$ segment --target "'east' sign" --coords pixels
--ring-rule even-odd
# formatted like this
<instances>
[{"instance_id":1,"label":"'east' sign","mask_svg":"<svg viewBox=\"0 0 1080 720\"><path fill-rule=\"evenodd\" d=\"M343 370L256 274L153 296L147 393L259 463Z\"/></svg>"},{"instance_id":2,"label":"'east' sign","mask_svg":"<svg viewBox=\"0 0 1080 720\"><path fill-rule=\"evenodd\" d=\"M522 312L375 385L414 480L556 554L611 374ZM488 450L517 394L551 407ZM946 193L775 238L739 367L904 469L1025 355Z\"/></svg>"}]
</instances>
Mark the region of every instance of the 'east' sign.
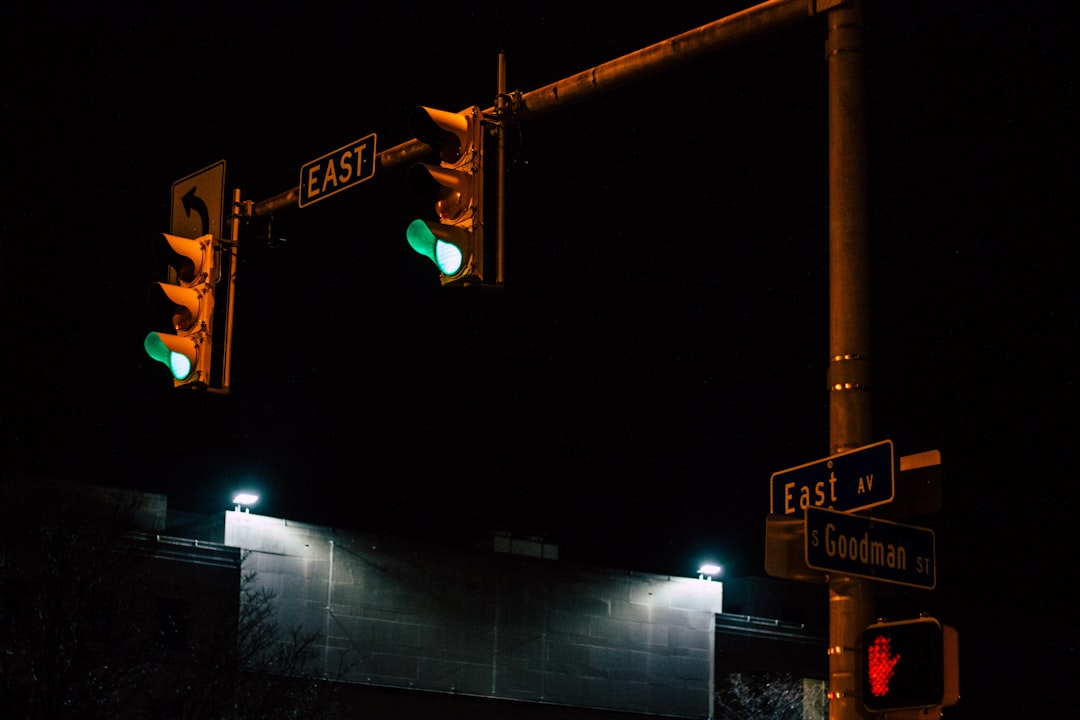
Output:
<instances>
[{"instance_id":1,"label":"'east' sign","mask_svg":"<svg viewBox=\"0 0 1080 720\"><path fill-rule=\"evenodd\" d=\"M376 145L376 134L371 134L301 166L298 205L304 207L326 198L371 178L375 171Z\"/></svg>"}]
</instances>

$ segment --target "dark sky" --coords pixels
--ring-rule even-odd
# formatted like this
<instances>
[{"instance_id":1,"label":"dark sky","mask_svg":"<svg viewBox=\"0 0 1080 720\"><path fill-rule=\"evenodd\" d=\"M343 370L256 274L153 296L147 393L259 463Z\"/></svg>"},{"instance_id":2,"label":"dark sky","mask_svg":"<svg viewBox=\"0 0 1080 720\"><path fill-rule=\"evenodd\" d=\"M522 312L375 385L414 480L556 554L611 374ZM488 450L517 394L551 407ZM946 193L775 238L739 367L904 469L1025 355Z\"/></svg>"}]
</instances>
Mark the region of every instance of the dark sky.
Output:
<instances>
[{"instance_id":1,"label":"dark sky","mask_svg":"<svg viewBox=\"0 0 1080 720\"><path fill-rule=\"evenodd\" d=\"M347 11L289 3L182 5L115 12L4 8L2 269L7 306L4 470L80 478L167 493L174 508L218 512L240 484L263 491L262 513L365 530L465 540L497 528L549 537L567 560L686 576L709 554L736 576L762 575L769 475L828 454L826 96L823 21L818 20L523 124L513 139L508 181L507 287L498 295L448 293L403 237L416 209L404 172L388 172L334 198L245 227L241 234L232 393L227 397L174 392L166 371L143 354L146 287L163 276L151 253L155 234L168 229L172 182L224 158L227 186L258 202L297 185L300 165L371 132L383 149L409 139L407 112L419 104L452 109L494 103L497 51L508 52L510 88L525 92L742 9L743 3L652 3L616 13L600 2L520 10L485 4L440 9L359 3ZM911 614L931 611L960 630L963 699L949 717L988 717L1007 706L1030 718L1077 707L1065 690L1077 664L1074 538L1065 531L1075 512L1075 345L1078 299L1074 265L1077 119L1070 26L1058 3L981 3L976 11L883 0L867 10L867 54L874 440L892 438L900 455L938 448L944 457L945 507L937 517L938 589L903 595Z\"/></svg>"}]
</instances>

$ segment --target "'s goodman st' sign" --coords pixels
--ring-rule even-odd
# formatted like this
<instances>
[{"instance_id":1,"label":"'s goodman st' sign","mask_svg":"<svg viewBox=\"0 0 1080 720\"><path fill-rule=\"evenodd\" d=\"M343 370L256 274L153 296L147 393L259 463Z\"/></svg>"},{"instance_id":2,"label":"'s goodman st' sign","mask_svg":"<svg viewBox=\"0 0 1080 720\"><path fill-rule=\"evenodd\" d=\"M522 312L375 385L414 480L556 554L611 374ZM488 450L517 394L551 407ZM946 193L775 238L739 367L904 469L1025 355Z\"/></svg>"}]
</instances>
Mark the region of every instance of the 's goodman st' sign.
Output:
<instances>
[{"instance_id":1,"label":"'s goodman st' sign","mask_svg":"<svg viewBox=\"0 0 1080 720\"><path fill-rule=\"evenodd\" d=\"M811 506L805 509L805 548L807 565L816 569L865 577L881 581L930 589L936 586L935 536L932 530L867 517L831 511Z\"/></svg>"}]
</instances>

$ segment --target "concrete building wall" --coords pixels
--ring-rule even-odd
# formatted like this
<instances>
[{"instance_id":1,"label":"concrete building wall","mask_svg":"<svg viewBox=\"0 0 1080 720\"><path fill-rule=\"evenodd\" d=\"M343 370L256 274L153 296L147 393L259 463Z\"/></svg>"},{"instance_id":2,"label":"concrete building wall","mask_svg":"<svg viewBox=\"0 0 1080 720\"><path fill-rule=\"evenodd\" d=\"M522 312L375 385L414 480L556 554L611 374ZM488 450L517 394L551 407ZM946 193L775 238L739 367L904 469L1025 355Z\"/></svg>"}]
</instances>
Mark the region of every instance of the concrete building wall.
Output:
<instances>
[{"instance_id":1,"label":"concrete building wall","mask_svg":"<svg viewBox=\"0 0 1080 720\"><path fill-rule=\"evenodd\" d=\"M249 552L243 568L256 573L256 583L276 592L280 623L320 632L320 645L307 664L308 673L360 684L680 717L710 717L712 709L715 614L721 611L722 583L584 567L536 557L522 557L492 552L472 552L370 537L259 515L231 512L226 514L224 543Z\"/></svg>"}]
</instances>

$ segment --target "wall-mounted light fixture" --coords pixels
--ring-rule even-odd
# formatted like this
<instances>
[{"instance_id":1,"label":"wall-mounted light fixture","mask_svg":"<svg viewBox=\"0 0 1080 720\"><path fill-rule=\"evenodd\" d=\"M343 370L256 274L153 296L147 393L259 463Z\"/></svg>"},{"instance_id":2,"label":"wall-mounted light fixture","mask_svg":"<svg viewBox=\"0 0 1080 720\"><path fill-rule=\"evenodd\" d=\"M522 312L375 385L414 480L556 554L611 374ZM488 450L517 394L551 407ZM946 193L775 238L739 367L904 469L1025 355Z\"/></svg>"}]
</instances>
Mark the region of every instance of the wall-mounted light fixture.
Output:
<instances>
[{"instance_id":1,"label":"wall-mounted light fixture","mask_svg":"<svg viewBox=\"0 0 1080 720\"><path fill-rule=\"evenodd\" d=\"M233 497L233 502L235 505L235 511L240 512L242 507L244 512L250 513L250 507L258 501L259 497L257 494L246 492L239 492Z\"/></svg>"},{"instance_id":2,"label":"wall-mounted light fixture","mask_svg":"<svg viewBox=\"0 0 1080 720\"><path fill-rule=\"evenodd\" d=\"M721 574L722 568L720 565L709 563L704 563L698 570L698 575L699 579L704 579L711 581L713 577Z\"/></svg>"}]
</instances>

